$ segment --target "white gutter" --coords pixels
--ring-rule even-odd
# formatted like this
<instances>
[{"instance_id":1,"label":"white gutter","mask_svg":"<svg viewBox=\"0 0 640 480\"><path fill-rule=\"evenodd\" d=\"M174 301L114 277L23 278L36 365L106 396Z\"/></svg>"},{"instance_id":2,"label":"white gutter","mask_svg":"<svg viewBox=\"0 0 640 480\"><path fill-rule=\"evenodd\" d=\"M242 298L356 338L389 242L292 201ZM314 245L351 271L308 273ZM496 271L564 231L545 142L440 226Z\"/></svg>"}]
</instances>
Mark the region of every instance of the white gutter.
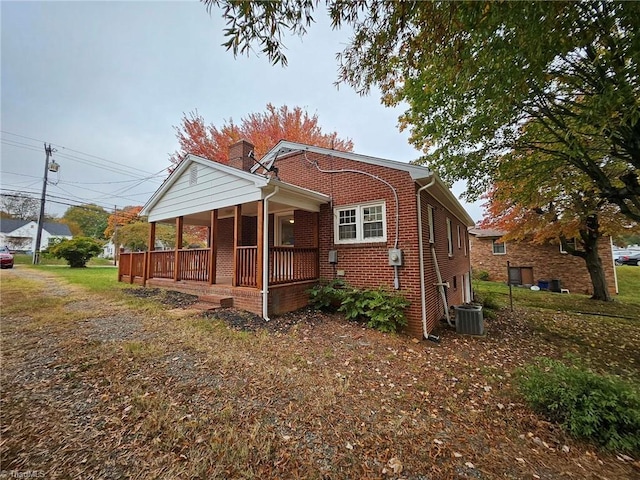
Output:
<instances>
[{"instance_id":1,"label":"white gutter","mask_svg":"<svg viewBox=\"0 0 640 480\"><path fill-rule=\"evenodd\" d=\"M263 254L262 283L263 287L262 292L262 315L265 321L269 321L268 312L268 292L269 270L269 248L268 235L269 231L268 200L279 192L279 187L275 186L274 191L266 196L263 200Z\"/></svg>"},{"instance_id":2,"label":"white gutter","mask_svg":"<svg viewBox=\"0 0 640 480\"><path fill-rule=\"evenodd\" d=\"M429 333L427 330L426 307L426 296L424 259L423 248L423 232L422 225L421 206L420 195L422 191L427 189L434 185L436 180L435 174L432 174L430 182L418 189L416 194L417 204L418 230L419 252L420 281L422 318L423 336L425 339L429 339Z\"/></svg>"}]
</instances>

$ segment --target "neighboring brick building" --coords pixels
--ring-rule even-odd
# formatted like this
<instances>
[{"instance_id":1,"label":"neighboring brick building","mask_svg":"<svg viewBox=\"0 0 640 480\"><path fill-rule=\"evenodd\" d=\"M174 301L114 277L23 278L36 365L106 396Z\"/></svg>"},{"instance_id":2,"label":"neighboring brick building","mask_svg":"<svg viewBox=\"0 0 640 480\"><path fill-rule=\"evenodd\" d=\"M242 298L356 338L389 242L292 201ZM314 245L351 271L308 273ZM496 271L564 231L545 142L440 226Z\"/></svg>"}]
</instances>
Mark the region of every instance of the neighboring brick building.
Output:
<instances>
[{"instance_id":1,"label":"neighboring brick building","mask_svg":"<svg viewBox=\"0 0 640 480\"><path fill-rule=\"evenodd\" d=\"M145 270L136 274L132 256L130 270L120 276L132 282L139 274L143 283L186 289L200 293L229 295L235 305L267 316L297 309L306 304L310 285L320 279L340 278L357 287L396 289L409 300L407 333L419 337L431 332L449 306L461 304L472 300L468 229L474 223L451 192L433 172L422 166L290 142L282 141L258 162L253 160L251 143L241 141L231 147L229 166L189 154L142 209L154 226L156 222L174 222L180 231L185 224L210 226L209 247L196 252L183 250L179 241L175 253L150 252L142 264Z\"/></svg>"},{"instance_id":2,"label":"neighboring brick building","mask_svg":"<svg viewBox=\"0 0 640 480\"><path fill-rule=\"evenodd\" d=\"M512 284L529 286L536 285L550 288L559 282L560 288L568 290L572 293L592 295L592 285L585 261L581 258L561 251L559 244L535 244L527 241L513 242L501 242L501 238L506 232L495 230L471 229L470 234L471 262L474 272L487 271L491 281L507 282L510 275ZM617 294L617 280L614 263L611 238L607 236L600 239L598 249L604 269L608 287L611 294ZM511 269L508 275L507 261Z\"/></svg>"}]
</instances>

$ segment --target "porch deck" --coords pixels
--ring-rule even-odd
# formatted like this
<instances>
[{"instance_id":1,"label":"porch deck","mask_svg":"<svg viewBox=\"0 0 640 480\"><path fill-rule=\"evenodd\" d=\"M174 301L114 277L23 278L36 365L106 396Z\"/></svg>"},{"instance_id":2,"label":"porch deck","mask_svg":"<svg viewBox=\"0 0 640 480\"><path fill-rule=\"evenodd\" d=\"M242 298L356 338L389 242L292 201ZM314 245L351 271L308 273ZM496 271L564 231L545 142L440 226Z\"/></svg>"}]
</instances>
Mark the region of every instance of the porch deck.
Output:
<instances>
[{"instance_id":1,"label":"porch deck","mask_svg":"<svg viewBox=\"0 0 640 480\"><path fill-rule=\"evenodd\" d=\"M187 249L164 251L130 252L121 252L118 273L118 281L152 287L165 288L201 296L232 297L233 306L259 314L262 314L262 292L259 286L257 258L257 247L237 247L235 250L234 275L228 276L216 275L211 249ZM269 249L269 289L272 293L269 298L269 312L279 313L306 306L306 289L319 278L319 254L317 248L273 247Z\"/></svg>"}]
</instances>

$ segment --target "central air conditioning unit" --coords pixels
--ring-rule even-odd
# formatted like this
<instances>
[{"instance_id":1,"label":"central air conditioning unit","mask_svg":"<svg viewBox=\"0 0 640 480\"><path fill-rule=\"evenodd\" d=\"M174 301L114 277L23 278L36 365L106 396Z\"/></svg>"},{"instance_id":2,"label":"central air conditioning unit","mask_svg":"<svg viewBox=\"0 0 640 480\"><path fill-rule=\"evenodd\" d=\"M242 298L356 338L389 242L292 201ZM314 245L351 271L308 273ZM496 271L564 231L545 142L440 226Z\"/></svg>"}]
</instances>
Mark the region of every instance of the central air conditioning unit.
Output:
<instances>
[{"instance_id":1,"label":"central air conditioning unit","mask_svg":"<svg viewBox=\"0 0 640 480\"><path fill-rule=\"evenodd\" d=\"M473 335L484 335L484 325L482 307L481 305L463 304L465 305L454 306L455 312L455 316L456 332L459 333Z\"/></svg>"}]
</instances>

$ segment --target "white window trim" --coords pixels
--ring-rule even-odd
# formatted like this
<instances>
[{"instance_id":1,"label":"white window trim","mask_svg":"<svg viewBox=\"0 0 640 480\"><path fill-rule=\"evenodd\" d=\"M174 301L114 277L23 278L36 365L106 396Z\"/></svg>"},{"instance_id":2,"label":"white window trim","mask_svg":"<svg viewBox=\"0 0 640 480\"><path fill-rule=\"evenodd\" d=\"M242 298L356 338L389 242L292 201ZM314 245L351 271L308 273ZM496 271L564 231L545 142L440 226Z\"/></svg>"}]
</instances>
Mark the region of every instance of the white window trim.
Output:
<instances>
[{"instance_id":1,"label":"white window trim","mask_svg":"<svg viewBox=\"0 0 640 480\"><path fill-rule=\"evenodd\" d=\"M388 241L387 240L386 202L381 201L342 206L334 208L334 243L338 244L380 243ZM377 206L382 206L382 220L383 236L381 237L369 238L363 238L363 209L367 207L374 207ZM339 239L339 211L356 209L356 238L352 239Z\"/></svg>"},{"instance_id":2,"label":"white window trim","mask_svg":"<svg viewBox=\"0 0 640 480\"><path fill-rule=\"evenodd\" d=\"M458 249L460 250L462 247L461 231L461 227L458 223L457 228L457 239Z\"/></svg>"},{"instance_id":3,"label":"white window trim","mask_svg":"<svg viewBox=\"0 0 640 480\"><path fill-rule=\"evenodd\" d=\"M467 257L468 253L469 238L468 237L468 231L465 229L463 232L464 236L464 240L463 244L464 248L464 256Z\"/></svg>"},{"instance_id":4,"label":"white window trim","mask_svg":"<svg viewBox=\"0 0 640 480\"><path fill-rule=\"evenodd\" d=\"M506 255L507 251L507 247L506 242L498 242L496 239L492 240L492 251L493 255ZM504 245L504 252L496 252L495 249L495 245L497 244L495 243Z\"/></svg>"},{"instance_id":5,"label":"white window trim","mask_svg":"<svg viewBox=\"0 0 640 480\"><path fill-rule=\"evenodd\" d=\"M429 242L434 244L435 240L434 217L434 208L432 205L428 205L428 214L429 236Z\"/></svg>"},{"instance_id":6,"label":"white window trim","mask_svg":"<svg viewBox=\"0 0 640 480\"><path fill-rule=\"evenodd\" d=\"M452 223L451 219L447 217L446 219L447 235L447 241L448 255L449 257L453 257L453 238Z\"/></svg>"}]
</instances>

